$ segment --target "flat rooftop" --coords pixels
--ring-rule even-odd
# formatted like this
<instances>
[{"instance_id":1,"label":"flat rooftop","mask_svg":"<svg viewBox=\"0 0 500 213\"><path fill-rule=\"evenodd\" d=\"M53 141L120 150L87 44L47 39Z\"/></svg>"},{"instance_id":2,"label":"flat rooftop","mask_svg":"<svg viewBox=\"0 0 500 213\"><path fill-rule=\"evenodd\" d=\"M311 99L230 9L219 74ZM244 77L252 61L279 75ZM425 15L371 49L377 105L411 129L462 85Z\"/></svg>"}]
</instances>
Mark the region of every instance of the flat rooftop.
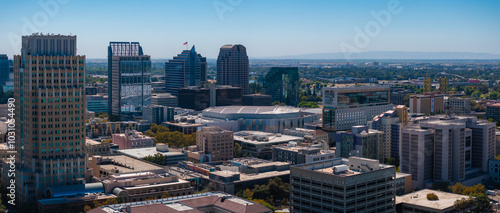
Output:
<instances>
[{"instance_id":1,"label":"flat rooftop","mask_svg":"<svg viewBox=\"0 0 500 213\"><path fill-rule=\"evenodd\" d=\"M296 113L300 111L300 108L293 107L279 106L222 106L220 107L211 107L204 110L202 111L205 112L210 112L224 114L277 114Z\"/></svg>"},{"instance_id":2,"label":"flat rooftop","mask_svg":"<svg viewBox=\"0 0 500 213\"><path fill-rule=\"evenodd\" d=\"M101 143L101 142L90 139L87 138L86 140L86 144L93 145L100 145Z\"/></svg>"},{"instance_id":3,"label":"flat rooftop","mask_svg":"<svg viewBox=\"0 0 500 213\"><path fill-rule=\"evenodd\" d=\"M143 148L127 149L117 150L117 152L131 156L135 158L142 159L147 156L152 155L159 153L165 156L175 156L184 155L184 153L180 152L170 152L172 151L167 152L163 152L157 151L156 147L147 147Z\"/></svg>"},{"instance_id":4,"label":"flat rooftop","mask_svg":"<svg viewBox=\"0 0 500 213\"><path fill-rule=\"evenodd\" d=\"M128 203L117 204L104 206L93 209L88 213L115 213L126 212L127 207L129 205L131 213L158 212L186 213L189 212L205 212L198 209L205 209L206 207L210 207L219 209L223 209L229 212L237 212L248 213L253 212L258 213L271 212L271 210L257 203L222 192L208 192L206 193L196 194L176 197L153 200ZM221 199L226 199L223 203Z\"/></svg>"},{"instance_id":5,"label":"flat rooftop","mask_svg":"<svg viewBox=\"0 0 500 213\"><path fill-rule=\"evenodd\" d=\"M234 139L235 141L239 141L247 143L258 144L266 144L281 143L285 143L291 141L296 141L305 139L303 137L299 137L288 135L284 135L277 133L272 133L256 131L241 131L233 134ZM260 140L259 138L264 139L265 137L265 140ZM251 139L254 138L256 139Z\"/></svg>"},{"instance_id":6,"label":"flat rooftop","mask_svg":"<svg viewBox=\"0 0 500 213\"><path fill-rule=\"evenodd\" d=\"M124 155L112 155L108 156L101 156L103 162L107 159L109 159L114 162L115 162L121 165L109 164L100 165L101 169L104 169L109 171L114 170L115 166L119 171L118 174L128 173L141 172L159 170L164 170L163 168L150 163L135 159L131 157Z\"/></svg>"},{"instance_id":7,"label":"flat rooftop","mask_svg":"<svg viewBox=\"0 0 500 213\"><path fill-rule=\"evenodd\" d=\"M469 198L469 196L438 191L428 189L424 189L416 192L411 193L401 196L396 196L396 203L402 203L414 205L437 210L444 210L449 208L453 208L454 201L464 198ZM435 201L431 201L427 199L427 194L432 193L437 195L439 199Z\"/></svg>"}]
</instances>

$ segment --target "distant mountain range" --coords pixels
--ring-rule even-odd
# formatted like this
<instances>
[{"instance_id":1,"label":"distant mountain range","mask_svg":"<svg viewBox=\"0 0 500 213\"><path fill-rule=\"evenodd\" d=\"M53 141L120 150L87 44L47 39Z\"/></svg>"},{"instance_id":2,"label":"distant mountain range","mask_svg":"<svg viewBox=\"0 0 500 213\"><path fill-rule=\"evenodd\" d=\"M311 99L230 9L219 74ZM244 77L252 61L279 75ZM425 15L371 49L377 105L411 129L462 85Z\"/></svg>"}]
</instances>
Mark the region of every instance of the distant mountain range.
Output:
<instances>
[{"instance_id":1,"label":"distant mountain range","mask_svg":"<svg viewBox=\"0 0 500 213\"><path fill-rule=\"evenodd\" d=\"M373 52L368 52L352 53L349 59L413 59L436 60L442 59L451 60L456 60L479 59L500 59L500 54L483 53L461 52L416 52L394 51L371 51ZM287 56L269 57L265 59L318 59L322 60L329 59L346 59L345 53L314 53L312 54L297 55Z\"/></svg>"}]
</instances>

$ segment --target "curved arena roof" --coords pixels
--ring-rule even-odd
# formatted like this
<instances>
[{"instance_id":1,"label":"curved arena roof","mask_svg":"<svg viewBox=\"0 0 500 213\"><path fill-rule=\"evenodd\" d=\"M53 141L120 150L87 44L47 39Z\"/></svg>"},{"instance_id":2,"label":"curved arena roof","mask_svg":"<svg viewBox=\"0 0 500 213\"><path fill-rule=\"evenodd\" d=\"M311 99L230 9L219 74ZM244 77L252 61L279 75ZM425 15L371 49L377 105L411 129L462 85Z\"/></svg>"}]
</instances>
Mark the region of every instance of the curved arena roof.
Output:
<instances>
[{"instance_id":1,"label":"curved arena roof","mask_svg":"<svg viewBox=\"0 0 500 213\"><path fill-rule=\"evenodd\" d=\"M235 120L242 118L247 119L278 119L287 118L300 117L301 108L278 106L222 106L220 107L212 107L205 109L202 113L203 117L208 118Z\"/></svg>"}]
</instances>

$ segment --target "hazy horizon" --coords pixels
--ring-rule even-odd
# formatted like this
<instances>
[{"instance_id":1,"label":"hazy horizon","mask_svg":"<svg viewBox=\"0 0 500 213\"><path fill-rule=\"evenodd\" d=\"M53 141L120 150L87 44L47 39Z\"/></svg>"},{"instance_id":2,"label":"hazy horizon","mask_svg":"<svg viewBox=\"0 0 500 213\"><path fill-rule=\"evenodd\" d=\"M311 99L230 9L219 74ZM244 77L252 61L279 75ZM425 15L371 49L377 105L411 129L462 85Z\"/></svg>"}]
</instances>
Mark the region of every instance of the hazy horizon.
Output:
<instances>
[{"instance_id":1,"label":"hazy horizon","mask_svg":"<svg viewBox=\"0 0 500 213\"><path fill-rule=\"evenodd\" d=\"M265 1L225 0L204 1L200 0L188 1L159 1L137 2L109 1L37 0L3 2L0 15L3 24L0 34L0 54L6 54L10 57L20 52L20 36L36 32L77 35L78 54L97 59L107 57L107 48L110 41L133 41L140 42L145 54L157 59L168 59L178 54L187 47L182 43L188 42L189 46L196 45L197 52L208 58L216 58L220 47L225 44L242 44L246 46L249 57L257 59L299 55L341 53L343 57L348 58L355 56L354 52L394 51L417 52L447 52L500 54L500 29L497 25L500 15L496 11L500 6L500 1L430 1L392 0L371 2L359 1L320 1L310 2L294 0Z\"/></svg>"}]
</instances>

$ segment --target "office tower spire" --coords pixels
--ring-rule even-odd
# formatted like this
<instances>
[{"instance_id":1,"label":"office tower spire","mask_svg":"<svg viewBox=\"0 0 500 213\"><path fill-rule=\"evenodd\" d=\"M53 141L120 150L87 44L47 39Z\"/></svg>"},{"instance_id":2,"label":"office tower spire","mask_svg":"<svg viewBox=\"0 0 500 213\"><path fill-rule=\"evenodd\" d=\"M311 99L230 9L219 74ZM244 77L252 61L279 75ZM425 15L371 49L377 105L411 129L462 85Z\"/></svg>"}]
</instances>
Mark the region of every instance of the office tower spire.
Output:
<instances>
[{"instance_id":1,"label":"office tower spire","mask_svg":"<svg viewBox=\"0 0 500 213\"><path fill-rule=\"evenodd\" d=\"M204 83L207 79L207 65L206 58L202 56L195 51L195 47L194 44L190 50L185 50L183 51L172 59L165 63L165 82L166 92L176 96L179 94L179 89L189 86L200 86L203 81Z\"/></svg>"},{"instance_id":2,"label":"office tower spire","mask_svg":"<svg viewBox=\"0 0 500 213\"><path fill-rule=\"evenodd\" d=\"M138 42L110 42L108 49L108 113L115 116L130 118L134 115L140 115L144 106L150 105L151 101L151 59L149 55L144 55L142 48Z\"/></svg>"},{"instance_id":3,"label":"office tower spire","mask_svg":"<svg viewBox=\"0 0 500 213\"><path fill-rule=\"evenodd\" d=\"M76 36L34 34L30 36L22 36L22 55L14 55L14 81L15 115L16 127L15 131L16 139L16 203L33 203L37 199L43 197L46 187L76 184L84 182L87 162L82 147L85 140L85 56L76 56Z\"/></svg>"},{"instance_id":4,"label":"office tower spire","mask_svg":"<svg viewBox=\"0 0 500 213\"><path fill-rule=\"evenodd\" d=\"M230 85L236 87L242 87L243 95L250 94L249 83L249 62L245 47L239 43L235 45L225 45L221 47L217 61L217 85Z\"/></svg>"}]
</instances>

